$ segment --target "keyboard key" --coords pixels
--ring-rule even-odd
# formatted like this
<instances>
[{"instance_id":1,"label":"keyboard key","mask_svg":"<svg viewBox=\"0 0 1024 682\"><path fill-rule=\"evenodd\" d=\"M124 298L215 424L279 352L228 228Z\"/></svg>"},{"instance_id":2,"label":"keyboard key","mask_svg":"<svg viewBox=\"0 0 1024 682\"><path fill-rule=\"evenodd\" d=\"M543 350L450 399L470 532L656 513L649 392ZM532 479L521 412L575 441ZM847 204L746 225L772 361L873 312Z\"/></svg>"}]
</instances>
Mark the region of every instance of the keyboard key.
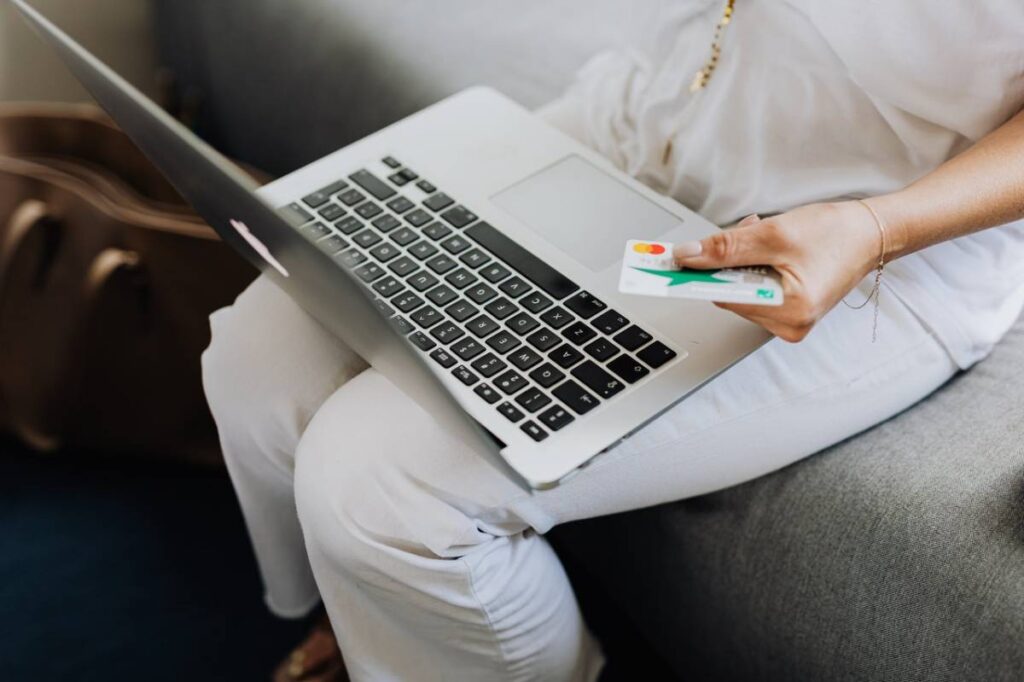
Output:
<instances>
[{"instance_id":1,"label":"keyboard key","mask_svg":"<svg viewBox=\"0 0 1024 682\"><path fill-rule=\"evenodd\" d=\"M575 318L564 309L557 306L540 315L540 319L545 323L555 329L559 329L568 324Z\"/></svg>"},{"instance_id":2,"label":"keyboard key","mask_svg":"<svg viewBox=\"0 0 1024 682\"><path fill-rule=\"evenodd\" d=\"M516 305L504 297L500 297L492 301L485 306L486 311L499 320L502 320L514 314L518 309Z\"/></svg>"},{"instance_id":3,"label":"keyboard key","mask_svg":"<svg viewBox=\"0 0 1024 682\"><path fill-rule=\"evenodd\" d=\"M407 167L403 169L398 173L407 181L413 181L419 178L418 174L411 169Z\"/></svg>"},{"instance_id":4,"label":"keyboard key","mask_svg":"<svg viewBox=\"0 0 1024 682\"><path fill-rule=\"evenodd\" d=\"M466 386L471 386L479 381L479 378L471 371L467 367L460 365L453 370L453 375Z\"/></svg>"},{"instance_id":5,"label":"keyboard key","mask_svg":"<svg viewBox=\"0 0 1024 682\"><path fill-rule=\"evenodd\" d=\"M442 314L432 307L424 305L411 314L410 318L413 322L426 329L428 329L443 320Z\"/></svg>"},{"instance_id":6,"label":"keyboard key","mask_svg":"<svg viewBox=\"0 0 1024 682\"><path fill-rule=\"evenodd\" d=\"M478 372L485 378L489 378L501 371L505 369L508 365L493 353L489 353L472 362L471 367Z\"/></svg>"},{"instance_id":7,"label":"keyboard key","mask_svg":"<svg viewBox=\"0 0 1024 682\"><path fill-rule=\"evenodd\" d=\"M518 335L523 336L529 333L538 327L539 323L532 317L525 313L519 313L505 322L506 326Z\"/></svg>"},{"instance_id":8,"label":"keyboard key","mask_svg":"<svg viewBox=\"0 0 1024 682\"><path fill-rule=\"evenodd\" d=\"M370 283L383 276L385 273L383 269L375 263L366 263L358 267L354 272L363 282Z\"/></svg>"},{"instance_id":9,"label":"keyboard key","mask_svg":"<svg viewBox=\"0 0 1024 682\"><path fill-rule=\"evenodd\" d=\"M539 420L552 431L557 431L574 421L574 417L563 408L558 405L547 410L538 416Z\"/></svg>"},{"instance_id":10,"label":"keyboard key","mask_svg":"<svg viewBox=\"0 0 1024 682\"><path fill-rule=\"evenodd\" d=\"M405 226L390 235L391 239L401 246L405 246L415 241L419 238L416 232Z\"/></svg>"},{"instance_id":11,"label":"keyboard key","mask_svg":"<svg viewBox=\"0 0 1024 682\"><path fill-rule=\"evenodd\" d=\"M611 336L619 331L629 323L629 320L614 310L609 310L596 317L591 323L597 330L609 336Z\"/></svg>"},{"instance_id":12,"label":"keyboard key","mask_svg":"<svg viewBox=\"0 0 1024 682\"><path fill-rule=\"evenodd\" d=\"M471 338L467 337L455 343L452 347L452 351L463 360L467 361L477 356L485 350L484 346Z\"/></svg>"},{"instance_id":13,"label":"keyboard key","mask_svg":"<svg viewBox=\"0 0 1024 682\"><path fill-rule=\"evenodd\" d=\"M477 216L462 206L455 206L441 214L443 219L456 228L462 228L477 220Z\"/></svg>"},{"instance_id":14,"label":"keyboard key","mask_svg":"<svg viewBox=\"0 0 1024 682\"><path fill-rule=\"evenodd\" d=\"M437 189L435 185L424 179L417 182L417 186L425 193L430 194L436 191Z\"/></svg>"},{"instance_id":15,"label":"keyboard key","mask_svg":"<svg viewBox=\"0 0 1024 682\"><path fill-rule=\"evenodd\" d=\"M585 352L599 362L604 362L610 359L619 353L619 349L610 341L604 338L598 338L583 348Z\"/></svg>"},{"instance_id":16,"label":"keyboard key","mask_svg":"<svg viewBox=\"0 0 1024 682\"><path fill-rule=\"evenodd\" d=\"M583 319L587 319L606 309L607 305L586 291L582 291L577 294L565 302L565 307Z\"/></svg>"},{"instance_id":17,"label":"keyboard key","mask_svg":"<svg viewBox=\"0 0 1024 682\"><path fill-rule=\"evenodd\" d=\"M445 309L446 313L455 320L459 322L463 322L478 313L478 308L466 301L458 301Z\"/></svg>"},{"instance_id":18,"label":"keyboard key","mask_svg":"<svg viewBox=\"0 0 1024 682\"><path fill-rule=\"evenodd\" d=\"M567 380L552 391L553 395L578 414L583 415L599 405L598 399L572 380Z\"/></svg>"},{"instance_id":19,"label":"keyboard key","mask_svg":"<svg viewBox=\"0 0 1024 682\"><path fill-rule=\"evenodd\" d=\"M548 308L552 305L552 301L541 293L537 292L533 292L518 301L526 310L536 314L541 312Z\"/></svg>"},{"instance_id":20,"label":"keyboard key","mask_svg":"<svg viewBox=\"0 0 1024 682\"><path fill-rule=\"evenodd\" d=\"M423 233L432 239L437 240L443 239L452 233L452 229L440 222L434 222L423 229Z\"/></svg>"},{"instance_id":21,"label":"keyboard key","mask_svg":"<svg viewBox=\"0 0 1024 682\"><path fill-rule=\"evenodd\" d=\"M294 202L280 209L280 213L292 224L299 224L307 222L313 219L312 213L310 213L298 203Z\"/></svg>"},{"instance_id":22,"label":"keyboard key","mask_svg":"<svg viewBox=\"0 0 1024 682\"><path fill-rule=\"evenodd\" d=\"M399 334L406 335L413 331L414 327L408 321L401 317L395 316L388 321Z\"/></svg>"},{"instance_id":23,"label":"keyboard key","mask_svg":"<svg viewBox=\"0 0 1024 682\"><path fill-rule=\"evenodd\" d=\"M427 298L433 303L438 306L444 306L459 297L458 294L449 287L442 285L430 290L427 294Z\"/></svg>"},{"instance_id":24,"label":"keyboard key","mask_svg":"<svg viewBox=\"0 0 1024 682\"><path fill-rule=\"evenodd\" d=\"M467 334L459 327L451 322L445 321L432 329L430 334L440 342L447 345L452 343Z\"/></svg>"},{"instance_id":25,"label":"keyboard key","mask_svg":"<svg viewBox=\"0 0 1024 682\"><path fill-rule=\"evenodd\" d=\"M581 322L576 322L563 330L561 335L576 345L582 345L596 336L596 332L592 329Z\"/></svg>"},{"instance_id":26,"label":"keyboard key","mask_svg":"<svg viewBox=\"0 0 1024 682\"><path fill-rule=\"evenodd\" d=\"M517 408L510 403L506 402L498 406L497 409L500 413L514 423L524 418L525 415Z\"/></svg>"},{"instance_id":27,"label":"keyboard key","mask_svg":"<svg viewBox=\"0 0 1024 682\"><path fill-rule=\"evenodd\" d=\"M421 332L416 331L407 338L418 348L423 351L427 351L436 346L435 342Z\"/></svg>"},{"instance_id":28,"label":"keyboard key","mask_svg":"<svg viewBox=\"0 0 1024 682\"><path fill-rule=\"evenodd\" d=\"M424 303L423 299L411 292L405 292L395 297L392 302L398 309L404 313L408 313L425 304Z\"/></svg>"},{"instance_id":29,"label":"keyboard key","mask_svg":"<svg viewBox=\"0 0 1024 682\"><path fill-rule=\"evenodd\" d=\"M525 281L518 277L512 277L502 282L499 286L499 290L507 294L512 298L517 298L527 293L531 288Z\"/></svg>"},{"instance_id":30,"label":"keyboard key","mask_svg":"<svg viewBox=\"0 0 1024 682\"><path fill-rule=\"evenodd\" d=\"M525 421L520 427L521 430L529 436L536 442L540 442L544 440L548 437L548 433L543 428L532 421Z\"/></svg>"},{"instance_id":31,"label":"keyboard key","mask_svg":"<svg viewBox=\"0 0 1024 682\"><path fill-rule=\"evenodd\" d=\"M553 268L513 240L501 233L487 222L480 222L467 229L465 234L470 238L493 253L499 258L514 268L528 280L554 298L560 300L579 290L579 286L569 280Z\"/></svg>"},{"instance_id":32,"label":"keyboard key","mask_svg":"<svg viewBox=\"0 0 1024 682\"><path fill-rule=\"evenodd\" d=\"M444 241L441 245L445 250L454 255L458 254L468 249L470 245L469 242L460 236L456 235Z\"/></svg>"},{"instance_id":33,"label":"keyboard key","mask_svg":"<svg viewBox=\"0 0 1024 682\"><path fill-rule=\"evenodd\" d=\"M632 325L614 337L615 342L624 348L629 351L634 351L650 342L654 338L648 333L636 325Z\"/></svg>"},{"instance_id":34,"label":"keyboard key","mask_svg":"<svg viewBox=\"0 0 1024 682\"><path fill-rule=\"evenodd\" d=\"M370 254L379 261L383 263L387 263L400 255L400 251L395 245L385 242L371 249Z\"/></svg>"},{"instance_id":35,"label":"keyboard key","mask_svg":"<svg viewBox=\"0 0 1024 682\"><path fill-rule=\"evenodd\" d=\"M364 227L364 224L358 219L352 216L349 216L335 223L335 227L344 234L349 235L354 233Z\"/></svg>"},{"instance_id":36,"label":"keyboard key","mask_svg":"<svg viewBox=\"0 0 1024 682\"><path fill-rule=\"evenodd\" d=\"M320 248L330 255L333 255L349 247L349 244L343 238L337 235L332 235L324 239L320 240L317 244L319 248Z\"/></svg>"},{"instance_id":37,"label":"keyboard key","mask_svg":"<svg viewBox=\"0 0 1024 682\"><path fill-rule=\"evenodd\" d=\"M631 384L636 382L648 375L649 371L642 363L627 355L621 355L607 365L608 369L627 382Z\"/></svg>"},{"instance_id":38,"label":"keyboard key","mask_svg":"<svg viewBox=\"0 0 1024 682\"><path fill-rule=\"evenodd\" d=\"M542 356L538 353L526 347L522 347L509 355L509 360L519 369L524 371L529 369L543 360Z\"/></svg>"},{"instance_id":39,"label":"keyboard key","mask_svg":"<svg viewBox=\"0 0 1024 682\"><path fill-rule=\"evenodd\" d=\"M549 329L541 329L527 337L527 342L542 352L546 351L557 345L561 342L560 337Z\"/></svg>"},{"instance_id":40,"label":"keyboard key","mask_svg":"<svg viewBox=\"0 0 1024 682\"><path fill-rule=\"evenodd\" d=\"M494 298L497 294L495 290L483 284L479 284L471 287L465 292L465 295L476 303L482 304Z\"/></svg>"},{"instance_id":41,"label":"keyboard key","mask_svg":"<svg viewBox=\"0 0 1024 682\"><path fill-rule=\"evenodd\" d=\"M490 337L486 342L493 349L501 353L506 353L512 351L523 343L519 339L507 332L503 331Z\"/></svg>"},{"instance_id":42,"label":"keyboard key","mask_svg":"<svg viewBox=\"0 0 1024 682\"><path fill-rule=\"evenodd\" d=\"M368 201L358 206L355 210L356 213L365 219L370 219L382 213L383 209L377 204Z\"/></svg>"},{"instance_id":43,"label":"keyboard key","mask_svg":"<svg viewBox=\"0 0 1024 682\"><path fill-rule=\"evenodd\" d=\"M346 213L345 209L335 203L331 203L326 205L317 212L324 219L330 221L335 221Z\"/></svg>"},{"instance_id":44,"label":"keyboard key","mask_svg":"<svg viewBox=\"0 0 1024 682\"><path fill-rule=\"evenodd\" d=\"M404 218L408 223L415 227L420 227L431 221L431 216L421 209L417 209L405 215Z\"/></svg>"},{"instance_id":45,"label":"keyboard key","mask_svg":"<svg viewBox=\"0 0 1024 682\"><path fill-rule=\"evenodd\" d=\"M676 353L668 347L660 342L656 341L637 353L637 357L642 361L656 369L662 366L676 357Z\"/></svg>"},{"instance_id":46,"label":"keyboard key","mask_svg":"<svg viewBox=\"0 0 1024 682\"><path fill-rule=\"evenodd\" d=\"M373 285L373 289L379 294L387 298L391 297L404 289L404 285L399 280L391 276L389 276L384 279L379 280Z\"/></svg>"},{"instance_id":47,"label":"keyboard key","mask_svg":"<svg viewBox=\"0 0 1024 682\"><path fill-rule=\"evenodd\" d=\"M489 404L494 404L501 398L500 394L491 387L485 384L482 384L473 390L475 393Z\"/></svg>"},{"instance_id":48,"label":"keyboard key","mask_svg":"<svg viewBox=\"0 0 1024 682\"><path fill-rule=\"evenodd\" d=\"M447 255L442 254L432 258L426 262L427 267L439 274L444 274L457 267L457 262Z\"/></svg>"},{"instance_id":49,"label":"keyboard key","mask_svg":"<svg viewBox=\"0 0 1024 682\"><path fill-rule=\"evenodd\" d=\"M513 370L509 370L494 380L495 386L507 395L512 395L525 388L528 384L527 380L521 375Z\"/></svg>"},{"instance_id":50,"label":"keyboard key","mask_svg":"<svg viewBox=\"0 0 1024 682\"><path fill-rule=\"evenodd\" d=\"M427 241L422 240L408 249L417 259L424 260L438 253L438 249Z\"/></svg>"},{"instance_id":51,"label":"keyboard key","mask_svg":"<svg viewBox=\"0 0 1024 682\"><path fill-rule=\"evenodd\" d=\"M483 338L499 329L499 324L492 319L485 315L481 315L471 320L467 325L467 329L479 338Z\"/></svg>"},{"instance_id":52,"label":"keyboard key","mask_svg":"<svg viewBox=\"0 0 1024 682\"><path fill-rule=\"evenodd\" d=\"M454 200L446 194L440 192L435 194L423 202L426 207L435 212L438 212L450 206L454 203Z\"/></svg>"},{"instance_id":53,"label":"keyboard key","mask_svg":"<svg viewBox=\"0 0 1024 682\"><path fill-rule=\"evenodd\" d=\"M348 268L352 268L366 261L368 256L354 249L351 249L335 256L336 259L344 266Z\"/></svg>"},{"instance_id":54,"label":"keyboard key","mask_svg":"<svg viewBox=\"0 0 1024 682\"><path fill-rule=\"evenodd\" d=\"M563 380L565 378L565 374L548 362L535 369L529 374L530 378L544 388L549 388Z\"/></svg>"},{"instance_id":55,"label":"keyboard key","mask_svg":"<svg viewBox=\"0 0 1024 682\"><path fill-rule=\"evenodd\" d=\"M386 203L387 208L396 213L401 214L412 209L416 205L410 200L403 196L399 196Z\"/></svg>"},{"instance_id":56,"label":"keyboard key","mask_svg":"<svg viewBox=\"0 0 1024 682\"><path fill-rule=\"evenodd\" d=\"M492 260L483 251L474 248L462 254L460 260L468 266L472 268L479 268Z\"/></svg>"},{"instance_id":57,"label":"keyboard key","mask_svg":"<svg viewBox=\"0 0 1024 682\"><path fill-rule=\"evenodd\" d=\"M424 271L421 271L407 278L408 284L418 291L422 292L435 286L439 281L435 276L428 272Z\"/></svg>"},{"instance_id":58,"label":"keyboard key","mask_svg":"<svg viewBox=\"0 0 1024 682\"><path fill-rule=\"evenodd\" d=\"M563 344L547 355L555 364L564 369L568 369L579 362L584 359L584 355L568 344Z\"/></svg>"},{"instance_id":59,"label":"keyboard key","mask_svg":"<svg viewBox=\"0 0 1024 682\"><path fill-rule=\"evenodd\" d=\"M552 402L551 398L536 388L531 387L521 393L515 398L515 402L525 409L529 413L535 413Z\"/></svg>"},{"instance_id":60,"label":"keyboard key","mask_svg":"<svg viewBox=\"0 0 1024 682\"><path fill-rule=\"evenodd\" d=\"M366 199L365 195L353 188L339 195L338 199L345 205L350 207L360 203Z\"/></svg>"},{"instance_id":61,"label":"keyboard key","mask_svg":"<svg viewBox=\"0 0 1024 682\"><path fill-rule=\"evenodd\" d=\"M475 283L479 279L473 274L464 268L460 268L448 274L445 278L446 281L459 289L462 289Z\"/></svg>"},{"instance_id":62,"label":"keyboard key","mask_svg":"<svg viewBox=\"0 0 1024 682\"><path fill-rule=\"evenodd\" d=\"M364 248L369 248L381 241L382 238L374 231L370 229L366 229L353 236L352 238L355 243Z\"/></svg>"},{"instance_id":63,"label":"keyboard key","mask_svg":"<svg viewBox=\"0 0 1024 682\"><path fill-rule=\"evenodd\" d=\"M381 313L383 315L388 318L395 314L395 310L388 305L384 300L376 297L373 301L374 304Z\"/></svg>"},{"instance_id":64,"label":"keyboard key","mask_svg":"<svg viewBox=\"0 0 1024 682\"><path fill-rule=\"evenodd\" d=\"M372 225L382 232L387 233L401 225L400 221L389 213L384 215L380 216L372 221Z\"/></svg>"},{"instance_id":65,"label":"keyboard key","mask_svg":"<svg viewBox=\"0 0 1024 682\"><path fill-rule=\"evenodd\" d=\"M409 181L400 171L388 176L388 180L400 187L407 185Z\"/></svg>"},{"instance_id":66,"label":"keyboard key","mask_svg":"<svg viewBox=\"0 0 1024 682\"><path fill-rule=\"evenodd\" d=\"M400 277L404 277L414 272L419 269L418 264L414 261L404 255L391 263L388 267Z\"/></svg>"},{"instance_id":67,"label":"keyboard key","mask_svg":"<svg viewBox=\"0 0 1024 682\"><path fill-rule=\"evenodd\" d=\"M401 168L401 163L391 156L387 156L382 159L382 162L389 167L393 169Z\"/></svg>"},{"instance_id":68,"label":"keyboard key","mask_svg":"<svg viewBox=\"0 0 1024 682\"><path fill-rule=\"evenodd\" d=\"M483 278L492 283L496 283L511 275L511 271L497 263L492 263L480 270L479 273Z\"/></svg>"},{"instance_id":69,"label":"keyboard key","mask_svg":"<svg viewBox=\"0 0 1024 682\"><path fill-rule=\"evenodd\" d=\"M624 389L625 385L618 379L607 372L595 363L588 360L572 370L571 374L601 397L606 399L610 398Z\"/></svg>"},{"instance_id":70,"label":"keyboard key","mask_svg":"<svg viewBox=\"0 0 1024 682\"><path fill-rule=\"evenodd\" d=\"M450 353L442 348L438 348L429 355L433 359L444 368L450 368L457 362L456 358Z\"/></svg>"},{"instance_id":71,"label":"keyboard key","mask_svg":"<svg viewBox=\"0 0 1024 682\"><path fill-rule=\"evenodd\" d=\"M331 195L320 192L315 192L303 198L304 203L311 208L316 209L327 203Z\"/></svg>"},{"instance_id":72,"label":"keyboard key","mask_svg":"<svg viewBox=\"0 0 1024 682\"><path fill-rule=\"evenodd\" d=\"M301 229L302 232L310 236L314 239L319 239L330 235L332 232L326 225L321 222L317 221L304 226Z\"/></svg>"}]
</instances>

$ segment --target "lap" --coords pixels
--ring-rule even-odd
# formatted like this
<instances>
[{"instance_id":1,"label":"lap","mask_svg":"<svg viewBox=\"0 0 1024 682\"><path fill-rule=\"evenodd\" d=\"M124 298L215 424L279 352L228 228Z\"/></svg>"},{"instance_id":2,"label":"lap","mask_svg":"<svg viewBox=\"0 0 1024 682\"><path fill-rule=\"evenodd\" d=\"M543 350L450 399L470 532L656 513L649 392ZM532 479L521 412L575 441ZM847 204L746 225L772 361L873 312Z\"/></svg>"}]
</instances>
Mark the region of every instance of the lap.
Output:
<instances>
[{"instance_id":1,"label":"lap","mask_svg":"<svg viewBox=\"0 0 1024 682\"><path fill-rule=\"evenodd\" d=\"M806 341L795 346L774 340L621 444L597 458L589 468L553 490L526 494L484 459L453 438L422 409L372 369L338 388L322 406L304 436L300 457L316 458L319 479L330 482L325 489L344 506L357 500L416 497L411 489L427 490L447 508L457 507L489 534L512 533L530 525L542 533L557 523L662 503L738 484L789 464L886 419L930 393L955 372L955 366L934 337L897 301L890 297L883 301L878 343L871 343L871 315L837 307ZM409 527L436 522L437 515L411 507L404 522ZM439 538L439 533L416 533L417 537ZM474 525L458 532L476 533Z\"/></svg>"}]
</instances>

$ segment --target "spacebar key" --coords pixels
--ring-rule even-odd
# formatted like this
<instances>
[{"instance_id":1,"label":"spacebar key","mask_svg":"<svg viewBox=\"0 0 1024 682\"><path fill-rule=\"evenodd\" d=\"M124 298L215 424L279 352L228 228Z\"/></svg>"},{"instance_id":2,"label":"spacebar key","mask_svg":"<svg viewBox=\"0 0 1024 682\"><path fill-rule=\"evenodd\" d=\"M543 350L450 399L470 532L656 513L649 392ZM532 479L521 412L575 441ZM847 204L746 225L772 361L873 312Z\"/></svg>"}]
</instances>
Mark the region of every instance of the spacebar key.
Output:
<instances>
[{"instance_id":1,"label":"spacebar key","mask_svg":"<svg viewBox=\"0 0 1024 682\"><path fill-rule=\"evenodd\" d=\"M358 185L374 196L377 200L383 200L391 197L395 195L396 191L364 168L350 175L349 178Z\"/></svg>"},{"instance_id":2,"label":"spacebar key","mask_svg":"<svg viewBox=\"0 0 1024 682\"><path fill-rule=\"evenodd\" d=\"M524 248L486 222L478 222L463 233L489 250L506 263L519 272L556 299L561 299L577 291L580 287L565 277Z\"/></svg>"}]
</instances>

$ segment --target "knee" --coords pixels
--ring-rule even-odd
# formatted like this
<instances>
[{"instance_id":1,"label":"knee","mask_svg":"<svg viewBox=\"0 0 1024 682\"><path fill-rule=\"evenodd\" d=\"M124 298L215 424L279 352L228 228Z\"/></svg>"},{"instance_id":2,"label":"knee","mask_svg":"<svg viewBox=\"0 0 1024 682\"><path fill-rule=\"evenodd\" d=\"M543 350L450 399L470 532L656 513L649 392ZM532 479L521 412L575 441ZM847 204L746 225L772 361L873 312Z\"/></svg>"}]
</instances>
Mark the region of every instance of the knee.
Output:
<instances>
[{"instance_id":1,"label":"knee","mask_svg":"<svg viewBox=\"0 0 1024 682\"><path fill-rule=\"evenodd\" d=\"M349 574L357 574L372 581L402 573L400 566L423 565L460 556L466 549L487 539L466 507L473 495L463 493L460 475L469 469L457 465L459 445L454 445L451 438L429 423L430 418L375 371L362 374L330 397L311 420L297 447L294 486L296 503L308 550Z\"/></svg>"}]
</instances>

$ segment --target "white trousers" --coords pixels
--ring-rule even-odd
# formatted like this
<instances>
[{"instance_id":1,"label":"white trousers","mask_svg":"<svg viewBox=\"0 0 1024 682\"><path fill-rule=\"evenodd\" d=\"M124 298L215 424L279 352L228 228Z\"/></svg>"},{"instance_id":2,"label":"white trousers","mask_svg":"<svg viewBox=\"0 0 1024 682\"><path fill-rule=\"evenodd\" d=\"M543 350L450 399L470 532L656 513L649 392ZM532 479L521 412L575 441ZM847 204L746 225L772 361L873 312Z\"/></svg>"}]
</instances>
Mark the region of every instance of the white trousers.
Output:
<instances>
[{"instance_id":1,"label":"white trousers","mask_svg":"<svg viewBox=\"0 0 1024 682\"><path fill-rule=\"evenodd\" d=\"M928 330L895 297L883 295L877 343L871 343L871 312L837 307L801 345L771 342L555 490L528 494L432 421L429 415L302 311L269 281L260 278L231 306L212 315L212 344L203 357L204 381L229 468L253 542L271 610L287 618L306 614L323 599L353 680L593 680L603 663L600 651L585 627L564 570L542 534L557 524L682 499L741 483L783 467L886 419L932 392L954 374L957 366Z\"/></svg>"}]
</instances>

